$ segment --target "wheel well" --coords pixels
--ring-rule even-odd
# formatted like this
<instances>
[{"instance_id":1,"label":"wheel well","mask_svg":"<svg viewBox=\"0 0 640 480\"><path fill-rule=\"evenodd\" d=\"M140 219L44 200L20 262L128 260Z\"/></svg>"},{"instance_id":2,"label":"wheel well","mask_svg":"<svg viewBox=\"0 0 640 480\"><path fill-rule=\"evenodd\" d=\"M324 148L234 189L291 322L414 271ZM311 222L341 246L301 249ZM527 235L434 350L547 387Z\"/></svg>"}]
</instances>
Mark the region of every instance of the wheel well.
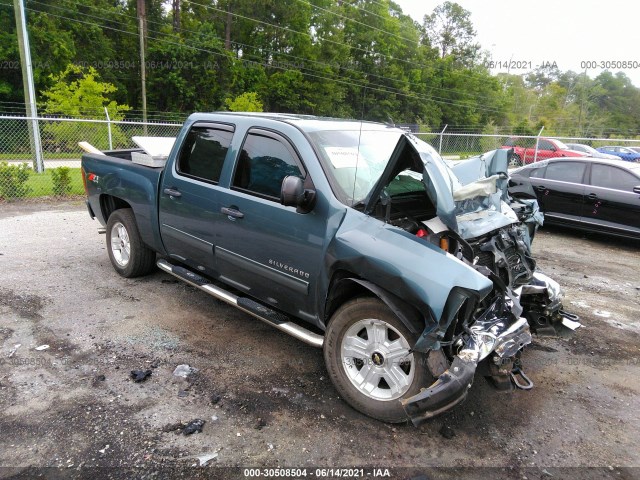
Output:
<instances>
[{"instance_id":1,"label":"wheel well","mask_svg":"<svg viewBox=\"0 0 640 480\"><path fill-rule=\"evenodd\" d=\"M339 307L347 301L359 297L371 297L378 298L391 309L391 310L411 332L416 333L422 332L426 324L426 320L423 314L414 306L408 303L400 297L379 286L374 283L360 278L347 271L339 271L333 275L325 308L324 322L326 326L335 312Z\"/></svg>"},{"instance_id":2,"label":"wheel well","mask_svg":"<svg viewBox=\"0 0 640 480\"><path fill-rule=\"evenodd\" d=\"M348 300L358 297L367 296L374 296L372 292L363 286L355 282L349 281L342 281L348 278L357 278L357 276L347 271L336 271L333 276L329 287L329 291L325 305L324 320L325 326L337 309Z\"/></svg>"},{"instance_id":3,"label":"wheel well","mask_svg":"<svg viewBox=\"0 0 640 480\"><path fill-rule=\"evenodd\" d=\"M106 223L110 216L115 210L127 208L131 208L131 206L125 201L117 197L110 195L102 195L100 198L100 206L103 217Z\"/></svg>"}]
</instances>

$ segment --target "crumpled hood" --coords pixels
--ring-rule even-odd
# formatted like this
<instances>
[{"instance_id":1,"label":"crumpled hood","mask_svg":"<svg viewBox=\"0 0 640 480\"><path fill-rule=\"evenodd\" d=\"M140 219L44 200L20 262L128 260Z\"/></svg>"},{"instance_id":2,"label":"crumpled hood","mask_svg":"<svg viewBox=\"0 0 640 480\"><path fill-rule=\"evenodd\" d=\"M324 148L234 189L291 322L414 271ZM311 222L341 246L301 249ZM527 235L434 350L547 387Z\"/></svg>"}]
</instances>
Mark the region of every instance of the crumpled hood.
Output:
<instances>
[{"instance_id":1,"label":"crumpled hood","mask_svg":"<svg viewBox=\"0 0 640 480\"><path fill-rule=\"evenodd\" d=\"M436 214L447 227L457 232L465 239L476 237L505 226L519 222L518 217L508 204L508 150L495 150L449 166L430 145L422 141L412 141L413 145L417 150L424 165L423 179L430 199L436 207Z\"/></svg>"}]
</instances>

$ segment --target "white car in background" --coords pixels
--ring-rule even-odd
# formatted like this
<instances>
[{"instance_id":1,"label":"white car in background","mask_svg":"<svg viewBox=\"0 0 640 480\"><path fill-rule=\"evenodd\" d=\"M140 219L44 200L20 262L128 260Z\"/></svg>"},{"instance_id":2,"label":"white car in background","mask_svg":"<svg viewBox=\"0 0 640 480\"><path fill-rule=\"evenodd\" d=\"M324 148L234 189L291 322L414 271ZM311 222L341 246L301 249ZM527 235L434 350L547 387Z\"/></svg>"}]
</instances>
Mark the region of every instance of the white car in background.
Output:
<instances>
[{"instance_id":1,"label":"white car in background","mask_svg":"<svg viewBox=\"0 0 640 480\"><path fill-rule=\"evenodd\" d=\"M572 150L573 150L585 153L594 158L600 158L612 160L619 160L618 156L601 152L588 145L575 143L568 143L567 146Z\"/></svg>"}]
</instances>

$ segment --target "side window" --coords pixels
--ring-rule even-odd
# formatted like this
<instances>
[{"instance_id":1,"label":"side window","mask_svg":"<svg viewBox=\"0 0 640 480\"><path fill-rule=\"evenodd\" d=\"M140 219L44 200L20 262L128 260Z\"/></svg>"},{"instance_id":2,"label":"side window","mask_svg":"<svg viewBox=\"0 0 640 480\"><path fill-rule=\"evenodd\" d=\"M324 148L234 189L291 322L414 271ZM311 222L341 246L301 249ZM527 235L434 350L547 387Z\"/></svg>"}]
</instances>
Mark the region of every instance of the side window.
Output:
<instances>
[{"instance_id":1,"label":"side window","mask_svg":"<svg viewBox=\"0 0 640 480\"><path fill-rule=\"evenodd\" d=\"M258 195L279 198L281 189L282 180L287 176L292 175L304 178L293 150L284 139L280 140L269 136L254 132L250 132L245 140L235 172L232 186Z\"/></svg>"},{"instance_id":2,"label":"side window","mask_svg":"<svg viewBox=\"0 0 640 480\"><path fill-rule=\"evenodd\" d=\"M545 175L546 179L575 183L582 183L583 175L586 167L586 163L576 162L555 162L548 164Z\"/></svg>"},{"instance_id":3,"label":"side window","mask_svg":"<svg viewBox=\"0 0 640 480\"><path fill-rule=\"evenodd\" d=\"M187 176L210 182L218 183L227 152L233 136L233 131L225 126L218 128L212 126L194 125L188 133L179 156L177 167L178 172Z\"/></svg>"},{"instance_id":4,"label":"side window","mask_svg":"<svg viewBox=\"0 0 640 480\"><path fill-rule=\"evenodd\" d=\"M640 179L639 179L630 173L621 169L601 164L593 164L591 172L591 185L598 187L606 188L630 192L632 192L634 187L640 185Z\"/></svg>"},{"instance_id":5,"label":"side window","mask_svg":"<svg viewBox=\"0 0 640 480\"><path fill-rule=\"evenodd\" d=\"M550 141L544 140L540 140L538 144L538 149L541 150L552 150L553 146Z\"/></svg>"},{"instance_id":6,"label":"side window","mask_svg":"<svg viewBox=\"0 0 640 480\"><path fill-rule=\"evenodd\" d=\"M545 169L545 167L539 167L537 168L531 169L529 176L532 178L543 178Z\"/></svg>"}]
</instances>

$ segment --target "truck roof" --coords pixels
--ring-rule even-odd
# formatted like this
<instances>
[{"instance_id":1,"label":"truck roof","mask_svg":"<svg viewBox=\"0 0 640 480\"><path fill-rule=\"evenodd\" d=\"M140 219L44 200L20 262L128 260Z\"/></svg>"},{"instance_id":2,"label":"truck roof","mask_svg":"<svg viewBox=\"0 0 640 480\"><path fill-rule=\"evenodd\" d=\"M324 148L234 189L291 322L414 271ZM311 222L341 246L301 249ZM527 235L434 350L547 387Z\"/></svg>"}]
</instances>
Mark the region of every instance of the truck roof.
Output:
<instances>
[{"instance_id":1,"label":"truck roof","mask_svg":"<svg viewBox=\"0 0 640 480\"><path fill-rule=\"evenodd\" d=\"M281 113L255 112L212 112L208 113L195 113L190 115L189 119L203 121L209 120L214 121L219 121L224 117L231 117L244 118L257 117L292 124L304 131L335 130L357 130L361 128L369 130L377 130L396 129L397 127L390 125L374 122L351 119L346 119L297 114Z\"/></svg>"}]
</instances>

